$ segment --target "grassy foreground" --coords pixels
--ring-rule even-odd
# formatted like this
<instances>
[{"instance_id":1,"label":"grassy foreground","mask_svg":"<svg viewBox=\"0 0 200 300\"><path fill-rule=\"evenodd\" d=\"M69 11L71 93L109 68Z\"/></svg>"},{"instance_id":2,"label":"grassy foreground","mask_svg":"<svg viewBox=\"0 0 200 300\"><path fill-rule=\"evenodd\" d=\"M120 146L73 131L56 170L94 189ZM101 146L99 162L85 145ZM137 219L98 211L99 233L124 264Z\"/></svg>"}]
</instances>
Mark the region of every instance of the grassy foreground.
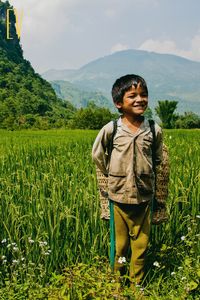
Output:
<instances>
[{"instance_id":1,"label":"grassy foreground","mask_svg":"<svg viewBox=\"0 0 200 300\"><path fill-rule=\"evenodd\" d=\"M109 224L99 219L99 206L97 188L94 166L91 160L91 147L97 132L93 131L68 130L32 131L9 132L0 130L0 197L1 201L0 218L0 299L123 299L135 299L126 285L120 291L117 276L110 273L108 260L109 244ZM144 281L146 299L198 299L198 291L200 275L199 258L199 224L200 214L199 210L200 188L199 182L200 148L199 144L200 136L200 130L167 130L165 134L165 143L169 146L171 164L170 189L168 204L170 219L168 223L152 229L151 241L147 258L147 272Z\"/></svg>"}]
</instances>

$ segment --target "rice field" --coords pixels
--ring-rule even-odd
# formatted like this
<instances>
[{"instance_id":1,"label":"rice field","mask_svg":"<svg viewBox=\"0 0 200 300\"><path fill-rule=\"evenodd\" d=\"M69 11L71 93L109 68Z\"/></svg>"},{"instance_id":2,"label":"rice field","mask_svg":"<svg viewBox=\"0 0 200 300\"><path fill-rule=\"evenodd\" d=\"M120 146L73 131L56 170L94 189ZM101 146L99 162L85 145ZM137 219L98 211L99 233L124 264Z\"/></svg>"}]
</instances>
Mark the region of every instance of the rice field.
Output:
<instances>
[{"instance_id":1,"label":"rice field","mask_svg":"<svg viewBox=\"0 0 200 300\"><path fill-rule=\"evenodd\" d=\"M0 215L0 283L1 287L5 285L7 280L16 279L21 282L25 282L27 277L45 284L54 272L59 273L65 267L82 262L89 265L94 257L104 257L109 255L109 223L100 220L99 203L96 179L94 166L91 160L91 150L97 131L70 130L30 131L11 132L0 130L0 198L1 202ZM171 257L178 247L184 252L179 256L192 257L198 262L199 258L198 222L200 217L199 205L200 193L200 130L167 130L165 134L165 142L169 148L171 169L170 178L170 190L168 204L170 219L167 224L152 228L151 242L149 254L149 265L157 259L163 260L170 256L172 260L168 269L169 274L179 261L178 256ZM188 240L191 245L187 245L187 237L191 235L191 229L195 240Z\"/></svg>"}]
</instances>

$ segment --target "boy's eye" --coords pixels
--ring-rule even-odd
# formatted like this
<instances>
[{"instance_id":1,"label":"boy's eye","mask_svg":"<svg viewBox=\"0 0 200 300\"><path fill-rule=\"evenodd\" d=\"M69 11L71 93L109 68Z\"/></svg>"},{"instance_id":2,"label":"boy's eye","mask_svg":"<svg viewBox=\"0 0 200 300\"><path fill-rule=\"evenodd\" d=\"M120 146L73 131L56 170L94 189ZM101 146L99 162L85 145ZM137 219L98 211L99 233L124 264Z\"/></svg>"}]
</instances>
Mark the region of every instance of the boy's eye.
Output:
<instances>
[{"instance_id":1,"label":"boy's eye","mask_svg":"<svg viewBox=\"0 0 200 300\"><path fill-rule=\"evenodd\" d=\"M129 95L129 98L135 98L136 96L136 94L133 94Z\"/></svg>"},{"instance_id":2,"label":"boy's eye","mask_svg":"<svg viewBox=\"0 0 200 300\"><path fill-rule=\"evenodd\" d=\"M142 93L140 96L144 98L144 97L148 97L149 96L145 93Z\"/></svg>"}]
</instances>

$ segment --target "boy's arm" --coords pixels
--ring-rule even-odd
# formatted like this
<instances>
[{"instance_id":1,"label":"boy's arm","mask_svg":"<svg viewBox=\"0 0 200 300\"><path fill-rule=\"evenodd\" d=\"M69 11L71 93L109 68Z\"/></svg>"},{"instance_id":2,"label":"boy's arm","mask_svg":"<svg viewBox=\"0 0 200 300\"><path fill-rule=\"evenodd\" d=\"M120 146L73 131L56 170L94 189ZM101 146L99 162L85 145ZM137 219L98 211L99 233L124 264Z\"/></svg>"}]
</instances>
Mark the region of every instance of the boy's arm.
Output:
<instances>
[{"instance_id":1,"label":"boy's arm","mask_svg":"<svg viewBox=\"0 0 200 300\"><path fill-rule=\"evenodd\" d=\"M92 152L92 158L95 163L99 169L103 172L104 175L108 175L108 154L106 153L108 142L111 137L113 129L113 122L111 121L102 128L98 134L93 145Z\"/></svg>"},{"instance_id":2,"label":"boy's arm","mask_svg":"<svg viewBox=\"0 0 200 300\"><path fill-rule=\"evenodd\" d=\"M163 156L163 135L161 127L157 124L155 124L156 138L156 152L155 159L156 165L158 165L162 162Z\"/></svg>"}]
</instances>

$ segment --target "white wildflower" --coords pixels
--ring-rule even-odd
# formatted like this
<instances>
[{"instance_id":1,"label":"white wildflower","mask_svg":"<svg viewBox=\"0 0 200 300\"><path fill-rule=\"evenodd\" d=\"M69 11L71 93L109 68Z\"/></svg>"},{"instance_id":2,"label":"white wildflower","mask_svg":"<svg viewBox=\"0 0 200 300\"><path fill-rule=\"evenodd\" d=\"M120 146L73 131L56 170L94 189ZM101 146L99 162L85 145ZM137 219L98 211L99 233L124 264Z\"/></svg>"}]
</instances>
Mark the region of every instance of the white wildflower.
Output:
<instances>
[{"instance_id":1,"label":"white wildflower","mask_svg":"<svg viewBox=\"0 0 200 300\"><path fill-rule=\"evenodd\" d=\"M6 264L7 260L5 258L2 262L2 264Z\"/></svg>"},{"instance_id":2,"label":"white wildflower","mask_svg":"<svg viewBox=\"0 0 200 300\"><path fill-rule=\"evenodd\" d=\"M14 247L18 246L17 245L17 244L13 242L13 243L10 244Z\"/></svg>"},{"instance_id":3,"label":"white wildflower","mask_svg":"<svg viewBox=\"0 0 200 300\"><path fill-rule=\"evenodd\" d=\"M187 238L184 236L182 236L181 239L183 241Z\"/></svg>"},{"instance_id":4,"label":"white wildflower","mask_svg":"<svg viewBox=\"0 0 200 300\"><path fill-rule=\"evenodd\" d=\"M160 265L158 261L155 261L153 264L153 266L158 267L160 267Z\"/></svg>"},{"instance_id":5,"label":"white wildflower","mask_svg":"<svg viewBox=\"0 0 200 300\"><path fill-rule=\"evenodd\" d=\"M1 259L3 260L7 257L5 255L2 255Z\"/></svg>"},{"instance_id":6,"label":"white wildflower","mask_svg":"<svg viewBox=\"0 0 200 300\"><path fill-rule=\"evenodd\" d=\"M177 272L171 272L171 274L173 277L176 273Z\"/></svg>"},{"instance_id":7,"label":"white wildflower","mask_svg":"<svg viewBox=\"0 0 200 300\"><path fill-rule=\"evenodd\" d=\"M182 270L184 268L180 266L180 267L177 268L180 270Z\"/></svg>"},{"instance_id":8,"label":"white wildflower","mask_svg":"<svg viewBox=\"0 0 200 300\"><path fill-rule=\"evenodd\" d=\"M188 231L191 231L191 227L188 227Z\"/></svg>"},{"instance_id":9,"label":"white wildflower","mask_svg":"<svg viewBox=\"0 0 200 300\"><path fill-rule=\"evenodd\" d=\"M29 237L28 240L29 243L32 244L34 243L34 240Z\"/></svg>"},{"instance_id":10,"label":"white wildflower","mask_svg":"<svg viewBox=\"0 0 200 300\"><path fill-rule=\"evenodd\" d=\"M18 264L19 262L19 260L13 260L12 263L14 264Z\"/></svg>"},{"instance_id":11,"label":"white wildflower","mask_svg":"<svg viewBox=\"0 0 200 300\"><path fill-rule=\"evenodd\" d=\"M196 218L200 219L200 215L196 215Z\"/></svg>"},{"instance_id":12,"label":"white wildflower","mask_svg":"<svg viewBox=\"0 0 200 300\"><path fill-rule=\"evenodd\" d=\"M126 258L124 257L119 257L118 262L119 263L121 264L126 263Z\"/></svg>"},{"instance_id":13,"label":"white wildflower","mask_svg":"<svg viewBox=\"0 0 200 300\"><path fill-rule=\"evenodd\" d=\"M19 248L17 247L13 247L13 251L15 252L19 251Z\"/></svg>"},{"instance_id":14,"label":"white wildflower","mask_svg":"<svg viewBox=\"0 0 200 300\"><path fill-rule=\"evenodd\" d=\"M42 246L47 246L48 243L45 241L40 241L39 244L39 246L44 247Z\"/></svg>"},{"instance_id":15,"label":"white wildflower","mask_svg":"<svg viewBox=\"0 0 200 300\"><path fill-rule=\"evenodd\" d=\"M0 242L3 244L7 242L7 239L5 238Z\"/></svg>"},{"instance_id":16,"label":"white wildflower","mask_svg":"<svg viewBox=\"0 0 200 300\"><path fill-rule=\"evenodd\" d=\"M186 280L187 278L186 277L182 277L181 280Z\"/></svg>"}]
</instances>

